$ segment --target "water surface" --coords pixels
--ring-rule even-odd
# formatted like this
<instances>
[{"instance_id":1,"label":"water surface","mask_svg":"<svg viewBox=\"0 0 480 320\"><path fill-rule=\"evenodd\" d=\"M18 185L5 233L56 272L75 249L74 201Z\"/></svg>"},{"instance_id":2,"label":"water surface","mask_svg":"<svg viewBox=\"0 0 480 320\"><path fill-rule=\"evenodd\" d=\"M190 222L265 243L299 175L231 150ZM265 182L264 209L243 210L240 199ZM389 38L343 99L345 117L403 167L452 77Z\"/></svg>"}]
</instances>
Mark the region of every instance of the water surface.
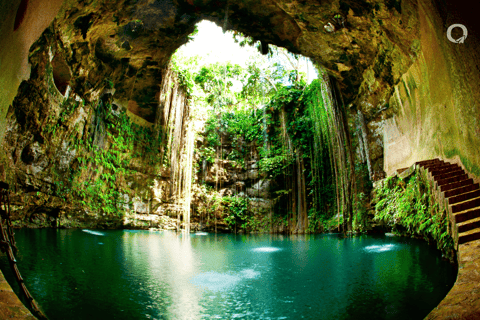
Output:
<instances>
[{"instance_id":1,"label":"water surface","mask_svg":"<svg viewBox=\"0 0 480 320\"><path fill-rule=\"evenodd\" d=\"M440 253L422 241L405 238L378 236L362 236L346 239L336 235L289 236L273 235L218 235L201 233L188 235L177 235L172 232L73 230L42 229L38 230L23 229L15 231L19 250L17 261L27 286L50 319L313 319L423 319L442 299L453 285L456 275L456 269L441 259ZM1 266L8 278L10 273L7 262L3 256Z\"/></svg>"}]
</instances>

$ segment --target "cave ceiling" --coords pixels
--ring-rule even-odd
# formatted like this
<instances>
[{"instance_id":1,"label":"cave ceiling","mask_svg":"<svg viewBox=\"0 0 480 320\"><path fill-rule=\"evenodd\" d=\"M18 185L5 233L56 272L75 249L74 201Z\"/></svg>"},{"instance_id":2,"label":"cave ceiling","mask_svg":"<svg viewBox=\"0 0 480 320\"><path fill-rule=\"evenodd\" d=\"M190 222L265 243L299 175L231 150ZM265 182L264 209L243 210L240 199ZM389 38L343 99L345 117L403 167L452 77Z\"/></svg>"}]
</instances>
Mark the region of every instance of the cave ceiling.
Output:
<instances>
[{"instance_id":1,"label":"cave ceiling","mask_svg":"<svg viewBox=\"0 0 480 320\"><path fill-rule=\"evenodd\" d=\"M380 0L376 1L350 0L341 1L263 0L128 0L119 1L97 0L72 1L66 0L51 29L57 40L56 50L62 54L74 75L71 85L75 92L85 94L107 78L114 83L118 99L138 101L149 95L155 95L162 77L162 73L175 50L188 41L188 35L194 31L194 25L205 18L228 30L236 30L264 43L285 47L292 52L304 55L326 68L330 75L337 80L345 102L351 107L362 110L367 117L373 117L380 110L384 110L393 87L415 59L419 49L418 20L415 1ZM148 100L143 107L149 109Z\"/></svg>"}]
</instances>

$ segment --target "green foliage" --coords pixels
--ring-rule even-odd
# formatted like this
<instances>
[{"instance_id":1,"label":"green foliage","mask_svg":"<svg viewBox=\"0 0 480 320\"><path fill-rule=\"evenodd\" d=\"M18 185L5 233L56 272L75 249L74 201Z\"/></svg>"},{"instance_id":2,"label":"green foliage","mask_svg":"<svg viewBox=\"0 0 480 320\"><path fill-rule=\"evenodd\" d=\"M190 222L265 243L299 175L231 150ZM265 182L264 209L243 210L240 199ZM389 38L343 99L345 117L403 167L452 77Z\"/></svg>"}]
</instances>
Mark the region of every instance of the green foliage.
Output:
<instances>
[{"instance_id":1,"label":"green foliage","mask_svg":"<svg viewBox=\"0 0 480 320\"><path fill-rule=\"evenodd\" d=\"M316 209L323 212L328 219L335 211L338 213L342 211L342 207L338 207L339 202L335 202L336 198L342 198L342 182L341 177L344 176L344 164L339 164L340 160L340 149L344 147L337 142L335 132L337 129L333 120L332 102L327 99L327 94L320 79L317 79L311 83L309 87L305 90L304 101L311 123L312 140L313 146L311 150L311 173L312 179L310 183L312 190L313 204Z\"/></svg>"},{"instance_id":2,"label":"green foliage","mask_svg":"<svg viewBox=\"0 0 480 320\"><path fill-rule=\"evenodd\" d=\"M287 168L293 164L294 158L289 154L285 152L279 154L275 152L273 156L260 158L259 167L261 172L266 174L266 176L270 178L274 178L279 176L283 174Z\"/></svg>"},{"instance_id":3,"label":"green foliage","mask_svg":"<svg viewBox=\"0 0 480 320\"><path fill-rule=\"evenodd\" d=\"M248 209L248 198L226 196L221 198L226 210L225 209L226 217L223 219L232 230L237 230L241 229L245 230L248 228L248 224L250 216Z\"/></svg>"},{"instance_id":4,"label":"green foliage","mask_svg":"<svg viewBox=\"0 0 480 320\"><path fill-rule=\"evenodd\" d=\"M299 159L303 161L304 176L306 180L309 221L310 233L316 228L321 228L320 217L327 219L332 215L335 204L335 186L332 171L329 145L332 141L328 139L329 125L325 120L325 116L314 113L325 112L322 101L317 98L321 93L320 81L314 81L308 86L299 80L295 86L281 87L266 108L272 112L269 128L269 150L260 161L260 168L266 175L277 182L277 189L273 191L278 195L278 209L282 215L289 215L287 208L289 199L295 193L286 193L282 191L292 189L288 186L290 177L295 172Z\"/></svg>"},{"instance_id":5,"label":"green foliage","mask_svg":"<svg viewBox=\"0 0 480 320\"><path fill-rule=\"evenodd\" d=\"M276 197L278 210L273 220L277 218L290 225L294 222L296 214L292 208L293 199L297 194L299 188L293 186L298 175L302 181L300 186L309 210L310 232L322 227L321 219L328 219L335 208L335 181L332 166L332 141L330 125L332 114L324 115L331 106L322 99L325 89L318 80L307 86L300 69L301 57L270 45L270 54L249 62L243 67L229 63L221 63L200 65L200 58L188 59L179 55L175 56L176 69L191 92L196 106L204 106L203 110L208 110L201 118L206 119L203 145L196 150L199 161L196 167L201 167L200 163L214 164L216 159L230 160L245 169L245 161L252 158L252 154L259 155L258 163L261 174L272 180L272 192ZM238 32L233 35L244 45L255 43ZM212 213L218 210L227 210L225 205L213 205L208 211ZM235 214L229 214L227 219L230 223L238 222ZM259 226L264 225L265 219L252 219ZM319 119L323 122L319 125L315 125Z\"/></svg>"},{"instance_id":6,"label":"green foliage","mask_svg":"<svg viewBox=\"0 0 480 320\"><path fill-rule=\"evenodd\" d=\"M68 98L64 99L60 108L61 110L59 116L55 116L54 114L50 114L47 119L45 126L43 128L43 134L51 134L53 137L57 133L61 126L66 126L66 123L76 110L80 106L84 107L84 101L77 101L73 99Z\"/></svg>"},{"instance_id":7,"label":"green foliage","mask_svg":"<svg viewBox=\"0 0 480 320\"><path fill-rule=\"evenodd\" d=\"M203 161L204 158L207 162L210 165L214 163L216 155L215 149L212 147L201 147L199 150L200 157Z\"/></svg>"},{"instance_id":8,"label":"green foliage","mask_svg":"<svg viewBox=\"0 0 480 320\"><path fill-rule=\"evenodd\" d=\"M363 192L360 192L355 195L354 204L354 209L353 226L354 230L356 230L360 232L364 232L367 231L367 210L365 206L367 197L366 196Z\"/></svg>"},{"instance_id":9,"label":"green foliage","mask_svg":"<svg viewBox=\"0 0 480 320\"><path fill-rule=\"evenodd\" d=\"M104 81L105 85L106 88L113 89L114 87L114 86L113 82L109 79L105 79Z\"/></svg>"},{"instance_id":10,"label":"green foliage","mask_svg":"<svg viewBox=\"0 0 480 320\"><path fill-rule=\"evenodd\" d=\"M319 221L320 227L321 225L320 230L322 230L326 232L331 231L335 231L340 232L339 225L340 229L343 224L343 215L338 215L340 216L331 217L329 218L325 216L320 216Z\"/></svg>"},{"instance_id":11,"label":"green foliage","mask_svg":"<svg viewBox=\"0 0 480 320\"><path fill-rule=\"evenodd\" d=\"M198 64L198 58L194 57L195 58L188 59L175 55L172 57L171 64L172 68L176 73L179 84L185 91L187 98L191 98L194 94L195 82L195 75L193 71Z\"/></svg>"},{"instance_id":12,"label":"green foliage","mask_svg":"<svg viewBox=\"0 0 480 320\"><path fill-rule=\"evenodd\" d=\"M433 239L437 243L437 247L444 253L450 252L453 248L453 240L449 234L449 230L447 213L441 210L438 204L433 197L427 178L418 173L416 173L405 180L398 178L390 177L380 182L375 191L375 219L383 222L392 227L409 234L422 237L427 240Z\"/></svg>"},{"instance_id":13,"label":"green foliage","mask_svg":"<svg viewBox=\"0 0 480 320\"><path fill-rule=\"evenodd\" d=\"M195 24L193 32L187 36L187 42L192 41L194 38L198 33L198 28Z\"/></svg>"},{"instance_id":14,"label":"green foliage","mask_svg":"<svg viewBox=\"0 0 480 320\"><path fill-rule=\"evenodd\" d=\"M289 224L292 214L288 210L288 203L296 191L291 188L289 180L294 171L298 161L302 161L307 190L306 202L310 204L309 219L310 232L322 227L321 218L328 219L334 206L334 190L330 164L330 154L328 149L318 150L318 140L315 136L314 125L311 114L312 105L318 103L318 83L314 82L311 86L306 87L304 82L300 81L294 86L286 86L280 85L268 104L258 109L239 109L233 110L223 109L215 111L211 111L205 125L205 144L199 151L201 160L206 160L212 165L215 156L219 155L219 149L221 141L232 146L223 159L233 160L243 166L244 162L253 148L259 151L260 158L258 163L261 174L274 181L271 192L276 196L277 208L276 213L285 224ZM321 143L328 143L320 131ZM206 77L211 74L205 72L201 77ZM233 216L229 215L230 222L234 221ZM311 169L315 161L315 172ZM212 76L209 81L214 81Z\"/></svg>"},{"instance_id":15,"label":"green foliage","mask_svg":"<svg viewBox=\"0 0 480 320\"><path fill-rule=\"evenodd\" d=\"M69 173L57 172L57 177L54 181L54 195L66 202L86 209L92 213L108 217L122 217L130 204L125 201L127 191L121 188L134 172L130 167L132 160L136 159L154 167L162 161L159 156L160 150L160 142L152 129L138 125L132 122L124 109L112 114L111 105L107 102L99 101L95 113L96 120L93 124L93 133L80 138L76 135L70 138L70 147L77 150L76 165L71 167ZM63 132L61 124L69 119L78 104L79 103L66 103L55 126L47 127L46 131L52 134ZM100 147L94 144L93 135L104 135L107 141L106 147ZM97 128L100 123L105 124L105 133Z\"/></svg>"},{"instance_id":16,"label":"green foliage","mask_svg":"<svg viewBox=\"0 0 480 320\"><path fill-rule=\"evenodd\" d=\"M205 126L205 147L201 150L204 158L212 164L215 148L219 146L222 139L221 137L228 137L229 144L231 144L232 148L231 152L227 155L227 159L235 161L241 164L249 151L248 145L252 144L258 144L263 136L263 116L251 110L245 109L227 111L220 113L211 111L210 116L207 120Z\"/></svg>"},{"instance_id":17,"label":"green foliage","mask_svg":"<svg viewBox=\"0 0 480 320\"><path fill-rule=\"evenodd\" d=\"M238 79L243 72L242 68L237 65L233 65L229 63L224 64L217 63L206 66L203 66L195 76L194 80L196 84L200 86L200 87L206 95L206 102L211 105L220 107L224 107L235 103L235 96L231 90L233 85L233 81Z\"/></svg>"}]
</instances>

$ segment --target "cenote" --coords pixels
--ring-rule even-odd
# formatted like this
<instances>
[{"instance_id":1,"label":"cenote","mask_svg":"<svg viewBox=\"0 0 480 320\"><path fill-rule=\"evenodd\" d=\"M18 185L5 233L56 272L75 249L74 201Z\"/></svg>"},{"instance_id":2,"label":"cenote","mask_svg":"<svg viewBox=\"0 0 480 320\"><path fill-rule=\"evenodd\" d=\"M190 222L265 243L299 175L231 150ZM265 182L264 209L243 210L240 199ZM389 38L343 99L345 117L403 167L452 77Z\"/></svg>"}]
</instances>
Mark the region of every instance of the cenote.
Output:
<instances>
[{"instance_id":1,"label":"cenote","mask_svg":"<svg viewBox=\"0 0 480 320\"><path fill-rule=\"evenodd\" d=\"M409 238L365 235L347 238L337 234L285 236L281 235L248 235L193 233L189 235L166 231L162 232L117 230L108 231L45 229L19 229L16 234L19 250L17 260L27 286L50 319L331 319L423 319L445 296L455 281L456 269L441 258L440 252L427 245L424 241ZM10 279L6 258L2 257L2 269Z\"/></svg>"},{"instance_id":2,"label":"cenote","mask_svg":"<svg viewBox=\"0 0 480 320\"><path fill-rule=\"evenodd\" d=\"M480 90L478 20L467 1L401 0L338 1L262 0L121 0L10 0L0 5L0 149L0 223L9 230L0 241L7 255L0 255L1 269L19 294L10 266L49 319L424 319L453 318L480 319L480 290L471 289L480 282L478 269L480 232ZM10 310L22 307L19 300L0 299ZM43 318L33 303L24 302L35 317ZM10 233L16 227L17 253ZM385 236L389 231L406 237ZM442 258L457 262L459 269Z\"/></svg>"}]
</instances>

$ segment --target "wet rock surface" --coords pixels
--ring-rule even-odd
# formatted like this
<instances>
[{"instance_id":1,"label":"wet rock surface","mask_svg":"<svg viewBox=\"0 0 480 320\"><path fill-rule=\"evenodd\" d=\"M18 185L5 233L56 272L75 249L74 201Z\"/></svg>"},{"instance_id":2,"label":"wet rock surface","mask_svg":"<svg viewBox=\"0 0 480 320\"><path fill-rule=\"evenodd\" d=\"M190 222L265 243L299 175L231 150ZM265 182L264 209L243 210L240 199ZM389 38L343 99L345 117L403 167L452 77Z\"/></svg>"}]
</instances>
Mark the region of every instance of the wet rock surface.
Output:
<instances>
[{"instance_id":1,"label":"wet rock surface","mask_svg":"<svg viewBox=\"0 0 480 320\"><path fill-rule=\"evenodd\" d=\"M425 318L429 320L440 319L476 319L480 318L480 276L479 272L480 268L480 240L476 240L459 246L458 254L459 272L458 270L457 280L451 290L438 306Z\"/></svg>"},{"instance_id":2,"label":"wet rock surface","mask_svg":"<svg viewBox=\"0 0 480 320\"><path fill-rule=\"evenodd\" d=\"M33 320L37 319L30 312L23 304L13 291L12 289L4 277L3 273L0 272L0 318L5 319L20 319Z\"/></svg>"}]
</instances>

